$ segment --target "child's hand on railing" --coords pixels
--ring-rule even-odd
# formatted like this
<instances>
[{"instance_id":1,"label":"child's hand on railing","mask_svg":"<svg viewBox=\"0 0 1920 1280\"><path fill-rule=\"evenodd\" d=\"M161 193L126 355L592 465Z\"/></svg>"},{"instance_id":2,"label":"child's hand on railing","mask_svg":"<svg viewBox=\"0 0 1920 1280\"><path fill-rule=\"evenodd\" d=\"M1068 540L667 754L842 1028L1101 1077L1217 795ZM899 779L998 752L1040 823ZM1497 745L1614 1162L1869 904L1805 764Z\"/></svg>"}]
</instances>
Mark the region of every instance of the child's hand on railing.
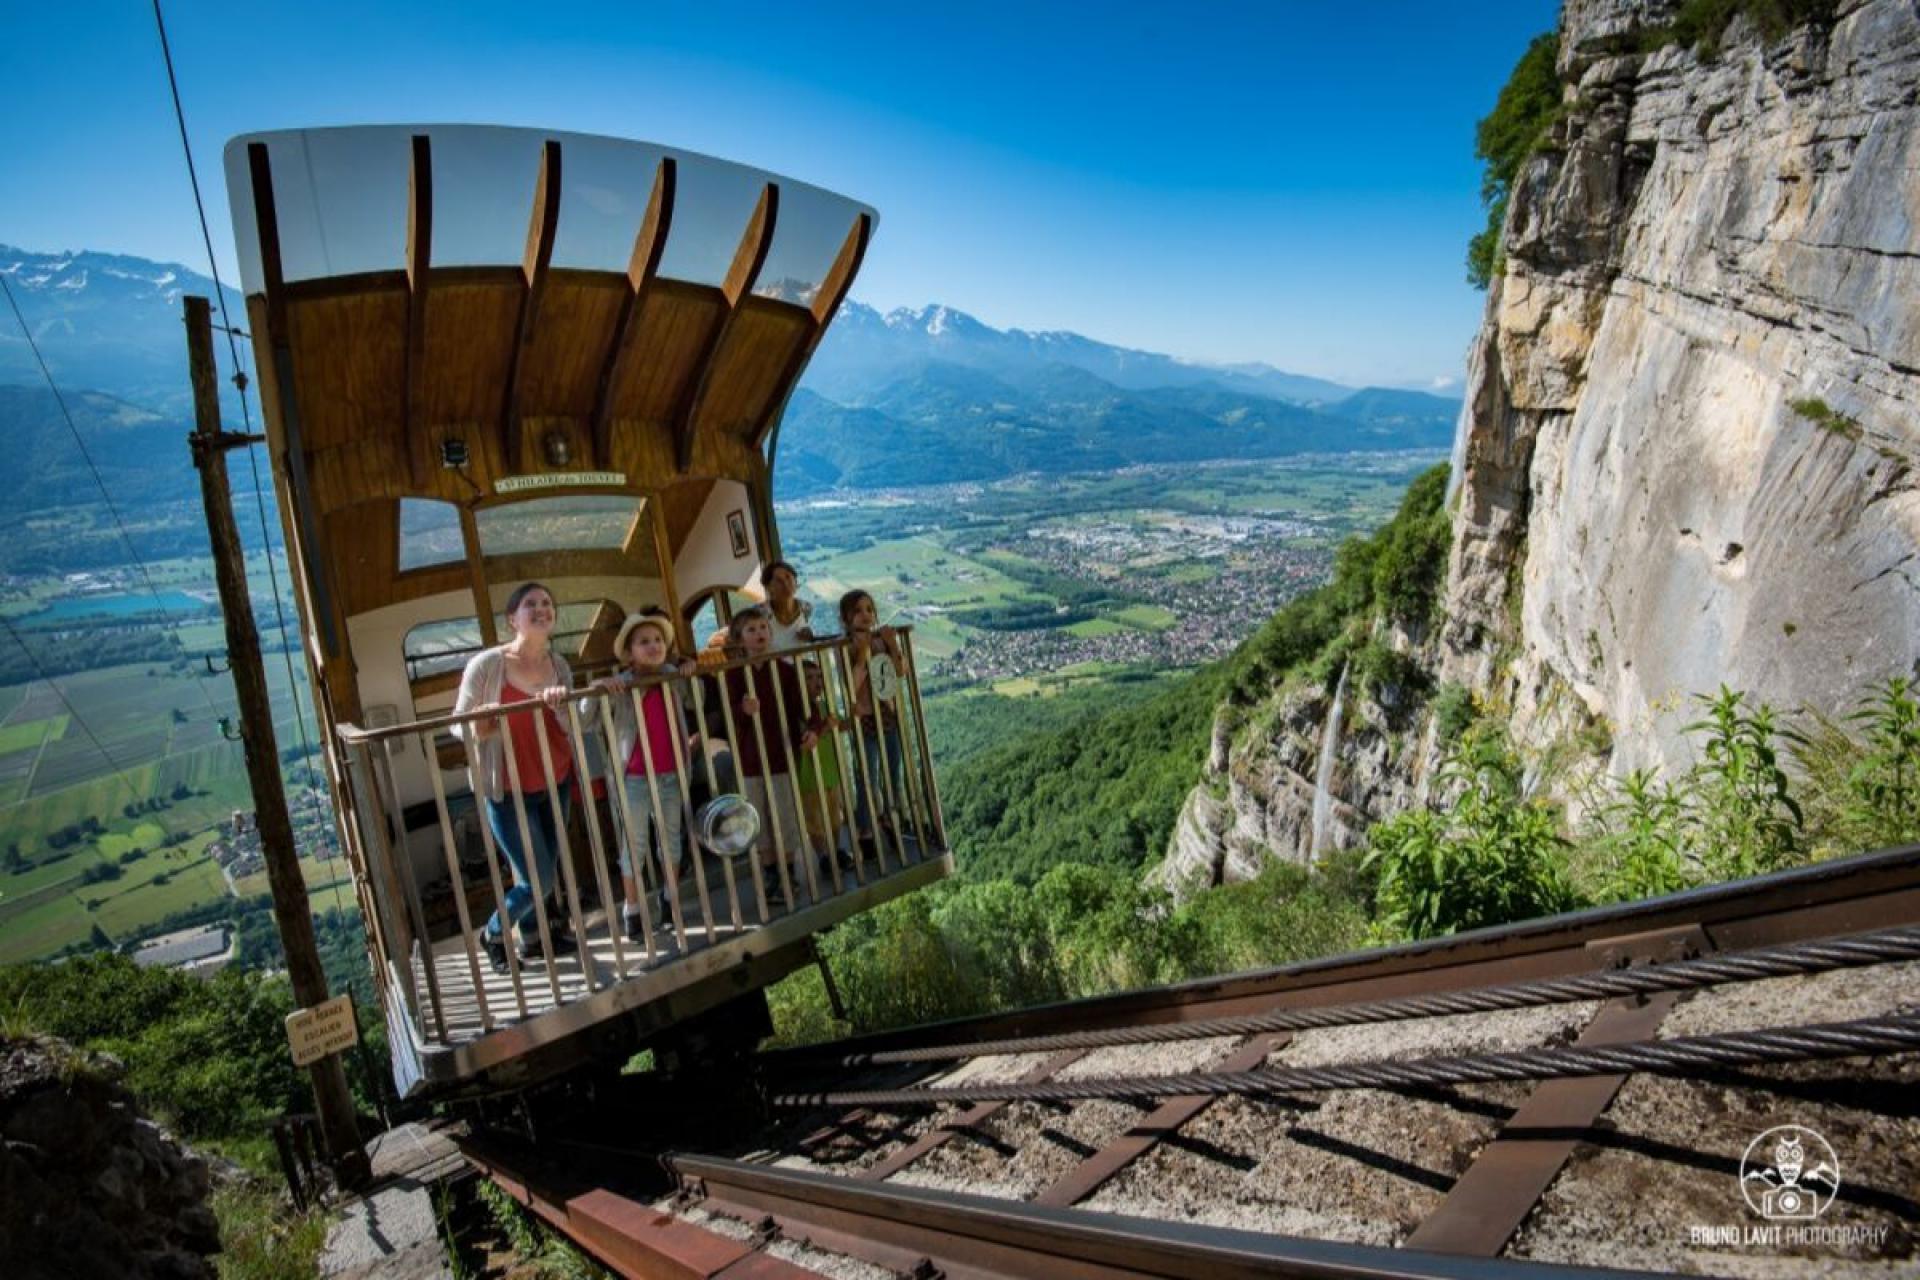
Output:
<instances>
[{"instance_id":1,"label":"child's hand on railing","mask_svg":"<svg viewBox=\"0 0 1920 1280\"><path fill-rule=\"evenodd\" d=\"M565 686L555 685L542 690L539 695L539 699L550 709L556 710L563 706L573 695L571 690Z\"/></svg>"},{"instance_id":2,"label":"child's hand on railing","mask_svg":"<svg viewBox=\"0 0 1920 1280\"><path fill-rule=\"evenodd\" d=\"M809 729L802 736L799 742L799 749L803 752L811 752L819 741L819 735L816 731Z\"/></svg>"},{"instance_id":3,"label":"child's hand on railing","mask_svg":"<svg viewBox=\"0 0 1920 1280\"><path fill-rule=\"evenodd\" d=\"M747 696L740 700L739 709L744 715L753 716L758 716L761 709L760 701L754 696Z\"/></svg>"},{"instance_id":4,"label":"child's hand on railing","mask_svg":"<svg viewBox=\"0 0 1920 1280\"><path fill-rule=\"evenodd\" d=\"M627 683L621 675L612 675L595 680L592 684L593 688L602 690L608 693L620 693L627 687Z\"/></svg>"},{"instance_id":5,"label":"child's hand on railing","mask_svg":"<svg viewBox=\"0 0 1920 1280\"><path fill-rule=\"evenodd\" d=\"M683 657L676 662L667 664L663 669L663 674L677 674L683 676L691 676L697 673L699 668L696 660L690 657Z\"/></svg>"}]
</instances>

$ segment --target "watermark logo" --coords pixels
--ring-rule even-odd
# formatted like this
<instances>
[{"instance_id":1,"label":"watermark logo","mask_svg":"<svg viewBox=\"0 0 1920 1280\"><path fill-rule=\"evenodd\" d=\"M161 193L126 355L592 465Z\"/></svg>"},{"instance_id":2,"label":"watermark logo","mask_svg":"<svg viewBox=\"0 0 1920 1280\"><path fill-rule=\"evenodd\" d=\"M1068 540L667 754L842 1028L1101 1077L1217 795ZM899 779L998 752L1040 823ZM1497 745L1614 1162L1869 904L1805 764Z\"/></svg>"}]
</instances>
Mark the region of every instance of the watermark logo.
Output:
<instances>
[{"instance_id":1,"label":"watermark logo","mask_svg":"<svg viewBox=\"0 0 1920 1280\"><path fill-rule=\"evenodd\" d=\"M1762 1132L1748 1146L1741 1162L1740 1187L1751 1210L1769 1221L1809 1222L1819 1217L1832 1204L1840 1185L1839 1161L1832 1148L1818 1132L1800 1125L1781 1125Z\"/></svg>"}]
</instances>

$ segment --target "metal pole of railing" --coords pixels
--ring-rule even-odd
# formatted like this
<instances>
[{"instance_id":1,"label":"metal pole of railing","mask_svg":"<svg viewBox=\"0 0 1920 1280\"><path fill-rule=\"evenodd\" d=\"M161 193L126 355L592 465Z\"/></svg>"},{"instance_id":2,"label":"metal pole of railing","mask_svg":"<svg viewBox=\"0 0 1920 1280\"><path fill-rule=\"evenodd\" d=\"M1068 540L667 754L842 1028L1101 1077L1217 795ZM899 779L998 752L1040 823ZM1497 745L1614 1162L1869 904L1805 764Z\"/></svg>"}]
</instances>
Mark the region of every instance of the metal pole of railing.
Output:
<instances>
[{"instance_id":1,"label":"metal pole of railing","mask_svg":"<svg viewBox=\"0 0 1920 1280\"><path fill-rule=\"evenodd\" d=\"M755 665L750 661L742 670L750 697L759 709L750 717L761 772L759 791L766 807L779 869L779 883L789 911L794 908L795 902L784 835L773 801L777 789L773 782L772 762L769 756L760 712L765 710L765 704L760 699Z\"/></svg>"},{"instance_id":2,"label":"metal pole of railing","mask_svg":"<svg viewBox=\"0 0 1920 1280\"><path fill-rule=\"evenodd\" d=\"M768 668L783 749L787 762L787 788L799 838L811 906L821 901L816 863L817 859L807 827L803 797L798 782L799 754L796 736L793 732L793 723L789 717L783 690L783 672L792 671L798 683L798 668L785 659L775 658Z\"/></svg>"},{"instance_id":3,"label":"metal pole of railing","mask_svg":"<svg viewBox=\"0 0 1920 1280\"><path fill-rule=\"evenodd\" d=\"M795 663L803 717L810 723L817 718L821 720L822 727L811 753L811 767L815 795L826 845L826 856L834 894L839 896L844 887L837 850L837 837L834 812L828 797L825 777L828 759L837 760L831 718L823 712L816 717L808 685L809 666L804 660ZM805 800L802 796L803 824L806 823Z\"/></svg>"},{"instance_id":4,"label":"metal pole of railing","mask_svg":"<svg viewBox=\"0 0 1920 1280\"><path fill-rule=\"evenodd\" d=\"M623 946L624 920L616 909L605 865L605 848L600 833L598 809L594 801L586 738L579 718L577 701L569 698L567 707L570 744L576 762L575 777L581 779L580 790L595 876L595 882L602 906L602 911L614 952L616 980L624 981L627 975ZM611 756L614 744L608 739L605 754Z\"/></svg>"},{"instance_id":5,"label":"metal pole of railing","mask_svg":"<svg viewBox=\"0 0 1920 1280\"><path fill-rule=\"evenodd\" d=\"M702 676L689 677L701 756L706 770L710 799L721 794L713 761L712 742L705 713ZM721 864L726 887L731 926L735 934L744 931L744 925L736 876L731 858L723 858ZM690 857L697 860L704 858L704 852L694 828L695 824L691 808L691 795L688 791L689 814L687 826L687 844ZM730 760L737 772L738 760L729 741ZM690 788L691 779L689 775L686 780Z\"/></svg>"},{"instance_id":6,"label":"metal pole of railing","mask_svg":"<svg viewBox=\"0 0 1920 1280\"><path fill-rule=\"evenodd\" d=\"M703 852L695 831L696 817L692 802L693 777L686 747L684 709L678 691L670 681L660 686L669 725L675 775L679 784L682 827L680 846L669 851L667 860L677 865L682 847L692 859L703 860ZM731 866L723 862L731 924L737 932L739 925L739 911ZM710 943L715 939L715 922L708 920L705 924L707 937Z\"/></svg>"},{"instance_id":7,"label":"metal pole of railing","mask_svg":"<svg viewBox=\"0 0 1920 1280\"><path fill-rule=\"evenodd\" d=\"M553 817L561 881L567 896L567 908L575 944L575 958L581 969L588 995L601 987L590 947L590 939L585 927L575 871L561 783L556 775L551 755L547 725L551 712L543 703L534 713L534 736L547 790L549 809ZM578 780L577 768L570 776L569 781Z\"/></svg>"},{"instance_id":8,"label":"metal pole of railing","mask_svg":"<svg viewBox=\"0 0 1920 1280\"><path fill-rule=\"evenodd\" d=\"M381 995L383 1016L405 1020L412 1025L420 1024L420 1004L410 965L403 984L393 961L396 953L405 947L397 941L398 931L393 915L398 908L391 902L392 892L386 881L385 869L364 846L373 806L364 798L372 783L361 784L354 775L366 775L368 766L361 752L343 741L343 755L346 761L345 776L351 784L341 792L341 802L353 820L345 824L351 839L360 850L364 885L357 884L371 903L371 912L363 904L363 926L368 928L379 960L375 967L376 987ZM403 1007L396 1011L389 1011L389 999L397 986ZM378 964L386 965L386 973L379 972Z\"/></svg>"},{"instance_id":9,"label":"metal pole of railing","mask_svg":"<svg viewBox=\"0 0 1920 1280\"><path fill-rule=\"evenodd\" d=\"M892 661L883 647L869 647L869 656L866 662L866 690L873 717L873 731L882 779L880 797L885 799L888 807L887 828L892 837L901 868L906 866L905 842L901 829L903 825L893 773L892 761L887 748L885 705L874 688L872 670L874 660Z\"/></svg>"},{"instance_id":10,"label":"metal pole of railing","mask_svg":"<svg viewBox=\"0 0 1920 1280\"><path fill-rule=\"evenodd\" d=\"M381 857L399 876L415 944L402 959L411 980L413 972L413 950L417 948L423 955L424 978L435 1031L429 1033L424 1016L418 1019L422 1040L436 1038L445 1044L447 1037L433 954L409 858L395 855L388 805L380 784L380 764L373 756L373 746L362 745L363 765L372 792L373 806L372 821Z\"/></svg>"},{"instance_id":11,"label":"metal pole of railing","mask_svg":"<svg viewBox=\"0 0 1920 1280\"><path fill-rule=\"evenodd\" d=\"M937 779L917 672L917 663L913 653L911 632L902 635L903 649L907 659L908 685L915 712L916 725L925 769L925 781L936 841L943 852L950 849L944 827L944 816L938 792Z\"/></svg>"},{"instance_id":12,"label":"metal pole of railing","mask_svg":"<svg viewBox=\"0 0 1920 1280\"><path fill-rule=\"evenodd\" d=\"M866 878L865 856L861 848L855 812L859 780L852 741L852 718L849 710L845 715L836 702L839 681L836 676L835 651L828 649L819 654L822 681L821 702L829 722L829 733L841 781L833 800L838 821L845 828L855 883L864 885Z\"/></svg>"},{"instance_id":13,"label":"metal pole of railing","mask_svg":"<svg viewBox=\"0 0 1920 1280\"><path fill-rule=\"evenodd\" d=\"M652 810L654 837L654 852L664 876L674 876L678 850L673 847L661 794L658 772L645 719L642 690L629 690L636 721L636 734ZM709 945L715 942L710 897L704 874L704 867L696 860L696 888L700 903L702 933ZM686 955L688 949L683 941L682 954ZM667 710L662 691L663 711Z\"/></svg>"},{"instance_id":14,"label":"metal pole of railing","mask_svg":"<svg viewBox=\"0 0 1920 1280\"><path fill-rule=\"evenodd\" d=\"M449 881L483 1034L492 1031L493 1022L487 999L464 886L440 769L431 741L426 741L427 768L434 797Z\"/></svg>"},{"instance_id":15,"label":"metal pole of railing","mask_svg":"<svg viewBox=\"0 0 1920 1280\"><path fill-rule=\"evenodd\" d=\"M636 904L640 914L647 963L651 965L659 958L647 901L647 862L641 855L638 832L625 784L625 761L615 758L614 747L617 738L612 710L613 694L601 700L602 726L609 748L609 785L615 798L610 802L621 819L620 835L627 864L632 868L631 875L642 900ZM673 929L679 938L681 951L685 952L685 932L681 917L677 894L668 894L669 914L663 918L662 925Z\"/></svg>"},{"instance_id":16,"label":"metal pole of railing","mask_svg":"<svg viewBox=\"0 0 1920 1280\"><path fill-rule=\"evenodd\" d=\"M905 712L903 690L905 681L903 676L896 684L891 702L895 721L901 764L901 789L905 794L907 815L913 827L916 862L929 856L925 825L922 817L919 790L916 784L917 767L912 748L914 737L911 731L911 723Z\"/></svg>"},{"instance_id":17,"label":"metal pole of railing","mask_svg":"<svg viewBox=\"0 0 1920 1280\"><path fill-rule=\"evenodd\" d=\"M389 754L384 748L374 753L369 769L375 776L376 809L386 820L379 827L383 840L391 838L397 845L388 844L389 858L401 873L404 895L417 937L416 945L421 951L425 983L431 1011L441 1042L447 1042L444 1001L440 987L437 963L418 885L418 880L407 838L397 784L394 779ZM385 783L384 799L380 790L382 777ZM399 850L398 855L391 853L394 846Z\"/></svg>"},{"instance_id":18,"label":"metal pole of railing","mask_svg":"<svg viewBox=\"0 0 1920 1280\"><path fill-rule=\"evenodd\" d=\"M854 743L854 757L858 780L858 788L853 806L854 814L856 859L862 858L864 846L857 831L859 809L864 805L871 828L866 837L872 842L879 876L887 875L885 844L878 836L879 814L865 748L864 730L858 710L852 678L853 653L850 640L844 647L835 651L836 667Z\"/></svg>"},{"instance_id":19,"label":"metal pole of railing","mask_svg":"<svg viewBox=\"0 0 1920 1280\"><path fill-rule=\"evenodd\" d=\"M492 802L485 794L485 788L497 780L481 776L478 793L475 797L476 817L480 830L494 900L495 916L501 923L501 938L518 1015L522 1020L528 1016L528 1007L522 981L520 959L513 935L514 927L508 913L489 807ZM480 759L480 739L462 739L476 776L483 774L484 766ZM496 717L495 732L499 730L499 721Z\"/></svg>"},{"instance_id":20,"label":"metal pole of railing","mask_svg":"<svg viewBox=\"0 0 1920 1280\"><path fill-rule=\"evenodd\" d=\"M718 684L722 712L737 782L744 792L748 790L745 774L741 740L733 712L733 695L729 669L722 669ZM761 925L768 924L770 916L765 894L764 878L759 865L756 846L750 877Z\"/></svg>"},{"instance_id":21,"label":"metal pole of railing","mask_svg":"<svg viewBox=\"0 0 1920 1280\"><path fill-rule=\"evenodd\" d=\"M532 837L513 739L511 712L499 718L503 757L506 763L511 797L522 842L522 862L526 869L532 895L538 937L553 1001L556 1007L565 1003L557 969L557 958L553 949L545 903L546 887L541 883L537 856ZM550 794L546 801L557 826L560 814L553 812L554 798ZM534 732L539 733L536 722Z\"/></svg>"}]
</instances>

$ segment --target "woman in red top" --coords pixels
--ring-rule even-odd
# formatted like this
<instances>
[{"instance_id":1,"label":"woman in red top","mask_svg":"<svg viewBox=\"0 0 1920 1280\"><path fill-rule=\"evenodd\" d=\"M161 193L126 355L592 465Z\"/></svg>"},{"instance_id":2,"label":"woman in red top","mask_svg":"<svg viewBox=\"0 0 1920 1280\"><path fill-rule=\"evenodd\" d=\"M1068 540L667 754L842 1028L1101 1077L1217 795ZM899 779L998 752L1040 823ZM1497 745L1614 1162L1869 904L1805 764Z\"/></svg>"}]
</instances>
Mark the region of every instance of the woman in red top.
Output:
<instances>
[{"instance_id":1,"label":"woman in red top","mask_svg":"<svg viewBox=\"0 0 1920 1280\"><path fill-rule=\"evenodd\" d=\"M542 584L528 582L515 590L506 603L506 620L514 635L508 643L475 654L464 672L455 709L456 714L487 706L516 707L510 714L469 721L455 730L467 741L474 794L482 799L486 820L515 877L502 905L506 921L497 910L481 932L482 943L495 970L505 970L505 923L520 925L534 911L536 885L541 896L553 895L558 883L557 825L566 821L567 783L573 774L573 753L553 711L570 695L570 668L549 644L557 612L552 595ZM576 949L557 910L549 913L551 939L556 956ZM540 945L523 926L519 952L525 960L540 959ZM515 791L524 810L529 841L523 842ZM510 763L501 724L510 725L513 749ZM543 735L552 764L551 780L539 747Z\"/></svg>"}]
</instances>

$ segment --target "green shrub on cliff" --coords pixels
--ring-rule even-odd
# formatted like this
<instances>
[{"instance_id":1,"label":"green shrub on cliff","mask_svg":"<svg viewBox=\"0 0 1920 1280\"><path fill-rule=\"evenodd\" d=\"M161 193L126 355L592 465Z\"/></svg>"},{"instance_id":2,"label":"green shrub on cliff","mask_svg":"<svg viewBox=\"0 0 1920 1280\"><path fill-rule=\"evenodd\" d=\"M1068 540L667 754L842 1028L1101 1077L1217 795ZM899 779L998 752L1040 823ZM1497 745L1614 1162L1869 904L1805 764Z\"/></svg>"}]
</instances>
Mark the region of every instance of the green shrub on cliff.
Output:
<instances>
[{"instance_id":1,"label":"green shrub on cliff","mask_svg":"<svg viewBox=\"0 0 1920 1280\"><path fill-rule=\"evenodd\" d=\"M1549 33L1536 37L1516 64L1492 111L1477 124L1475 155L1484 163L1481 197L1488 210L1486 226L1468 243L1467 277L1475 287L1485 289L1503 269L1501 234L1512 185L1523 164L1564 112L1561 87L1556 68L1559 44L1558 33Z\"/></svg>"},{"instance_id":2,"label":"green shrub on cliff","mask_svg":"<svg viewBox=\"0 0 1920 1280\"><path fill-rule=\"evenodd\" d=\"M1480 724L1469 730L1449 757L1440 778L1440 793L1455 797L1445 812L1415 807L1371 827L1367 863L1378 875L1378 927L1382 937L1423 939L1571 910L1579 902L1566 874L1564 839L1557 809L1526 792L1523 766L1500 725Z\"/></svg>"}]
</instances>

